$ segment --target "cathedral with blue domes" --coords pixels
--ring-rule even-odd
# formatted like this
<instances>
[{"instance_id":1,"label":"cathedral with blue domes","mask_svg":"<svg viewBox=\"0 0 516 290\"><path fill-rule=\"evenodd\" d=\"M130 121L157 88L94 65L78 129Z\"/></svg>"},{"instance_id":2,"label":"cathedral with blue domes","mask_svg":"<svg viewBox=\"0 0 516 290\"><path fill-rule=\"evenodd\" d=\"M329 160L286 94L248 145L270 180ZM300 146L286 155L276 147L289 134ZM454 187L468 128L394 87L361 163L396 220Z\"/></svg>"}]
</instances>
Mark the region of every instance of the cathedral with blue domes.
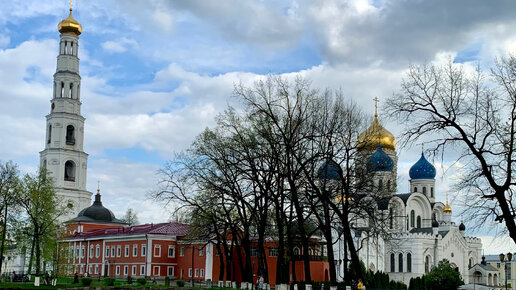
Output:
<instances>
[{"instance_id":1,"label":"cathedral with blue domes","mask_svg":"<svg viewBox=\"0 0 516 290\"><path fill-rule=\"evenodd\" d=\"M423 153L409 170L409 192L397 192L397 165L396 138L380 124L377 112L374 119L369 128L358 137L357 146L360 157L358 167L362 166L372 178L372 185L364 195L379 196L375 201L377 215L385 218L383 233L379 234L370 228L374 226L363 218L351 217L354 221L354 231L359 257L368 270L388 273L391 280L401 281L408 285L411 278L419 277L428 272L443 259L447 259L461 274L465 283L469 282L469 268L481 261L482 247L480 238L466 236L466 228L464 224L457 225L452 220L452 207L436 200L436 196L443 194L436 191L435 181L436 169L427 159ZM322 168L329 179L340 170L336 164L326 162ZM343 259L344 242L335 240L336 259ZM343 261L339 260L337 264L338 277L343 277Z\"/></svg>"}]
</instances>

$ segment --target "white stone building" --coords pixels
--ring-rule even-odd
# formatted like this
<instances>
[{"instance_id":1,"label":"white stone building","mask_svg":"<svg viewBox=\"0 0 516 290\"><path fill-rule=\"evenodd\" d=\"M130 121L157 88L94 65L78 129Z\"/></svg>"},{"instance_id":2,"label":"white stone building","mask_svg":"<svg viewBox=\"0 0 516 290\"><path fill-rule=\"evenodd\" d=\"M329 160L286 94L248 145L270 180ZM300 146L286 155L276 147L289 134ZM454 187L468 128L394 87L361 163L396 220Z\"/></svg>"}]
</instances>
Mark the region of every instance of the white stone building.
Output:
<instances>
[{"instance_id":1,"label":"white stone building","mask_svg":"<svg viewBox=\"0 0 516 290\"><path fill-rule=\"evenodd\" d=\"M375 212L380 216L385 217L383 235L371 235L368 222L363 220L356 221L355 225L360 224L360 230L355 230L355 235L359 258L369 270L387 272L391 280L401 281L408 285L411 278L421 276L430 271L433 266L443 259L449 260L452 266L457 268L466 284L469 282L469 268L480 262L482 245L480 239L466 236L464 224L456 225L452 220L452 208L448 203L436 202L435 182L436 169L421 153L421 158L410 168L410 193L396 193L397 166L396 141L393 135L380 125L376 113L373 123L358 139L358 147L367 171L374 177L372 189L384 194L376 202ZM334 247L338 279L343 279L344 242L337 240Z\"/></svg>"}]
</instances>

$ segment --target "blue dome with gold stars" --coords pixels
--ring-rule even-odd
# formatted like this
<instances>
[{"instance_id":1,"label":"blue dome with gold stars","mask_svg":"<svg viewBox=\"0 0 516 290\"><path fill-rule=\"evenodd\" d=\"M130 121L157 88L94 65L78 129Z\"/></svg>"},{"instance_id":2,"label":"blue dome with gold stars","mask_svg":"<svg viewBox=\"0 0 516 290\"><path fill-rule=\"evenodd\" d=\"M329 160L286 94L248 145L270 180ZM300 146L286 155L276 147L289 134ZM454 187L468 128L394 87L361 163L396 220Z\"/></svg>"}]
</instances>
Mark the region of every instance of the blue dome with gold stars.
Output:
<instances>
[{"instance_id":1,"label":"blue dome with gold stars","mask_svg":"<svg viewBox=\"0 0 516 290\"><path fill-rule=\"evenodd\" d=\"M429 162L427 160L424 155L424 153L421 153L421 158L410 168L409 175L411 179L434 179L436 175L436 170L434 166Z\"/></svg>"},{"instance_id":2,"label":"blue dome with gold stars","mask_svg":"<svg viewBox=\"0 0 516 290\"><path fill-rule=\"evenodd\" d=\"M393 160L382 150L381 144L379 144L377 149L374 154L371 155L367 161L366 166L368 171L373 172L383 171L387 171L389 172L393 170L394 164Z\"/></svg>"},{"instance_id":3,"label":"blue dome with gold stars","mask_svg":"<svg viewBox=\"0 0 516 290\"><path fill-rule=\"evenodd\" d=\"M326 161L325 161L323 165L318 169L317 176L318 178L323 179L336 180L340 179L343 173L341 168L339 164L338 164L334 161L330 159Z\"/></svg>"}]
</instances>

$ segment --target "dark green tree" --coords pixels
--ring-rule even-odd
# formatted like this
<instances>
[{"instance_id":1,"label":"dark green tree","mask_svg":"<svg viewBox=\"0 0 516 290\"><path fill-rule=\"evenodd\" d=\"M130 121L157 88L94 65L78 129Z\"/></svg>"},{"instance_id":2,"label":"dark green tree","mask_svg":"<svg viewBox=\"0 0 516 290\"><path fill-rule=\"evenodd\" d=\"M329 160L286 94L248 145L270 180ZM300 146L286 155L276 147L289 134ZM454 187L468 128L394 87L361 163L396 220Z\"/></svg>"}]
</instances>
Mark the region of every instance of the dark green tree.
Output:
<instances>
[{"instance_id":1,"label":"dark green tree","mask_svg":"<svg viewBox=\"0 0 516 290\"><path fill-rule=\"evenodd\" d=\"M462 278L459 272L451 266L448 260L444 259L438 263L437 267L433 267L429 274L425 274L423 280L424 280L426 289L430 289L453 290L458 289L459 286L464 285Z\"/></svg>"}]
</instances>

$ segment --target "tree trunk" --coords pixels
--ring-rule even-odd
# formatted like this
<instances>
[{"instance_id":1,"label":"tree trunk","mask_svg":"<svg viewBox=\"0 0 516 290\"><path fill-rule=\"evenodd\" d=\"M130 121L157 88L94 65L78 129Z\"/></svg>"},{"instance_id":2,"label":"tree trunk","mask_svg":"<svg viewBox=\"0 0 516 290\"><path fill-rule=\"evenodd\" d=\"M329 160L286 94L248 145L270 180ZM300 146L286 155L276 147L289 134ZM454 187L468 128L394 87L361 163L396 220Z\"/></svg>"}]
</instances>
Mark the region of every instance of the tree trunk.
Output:
<instances>
[{"instance_id":1,"label":"tree trunk","mask_svg":"<svg viewBox=\"0 0 516 290\"><path fill-rule=\"evenodd\" d=\"M40 261L41 257L40 240L39 230L38 226L35 226L34 232L35 240L36 262L35 260L36 266L36 276L38 276L40 275L41 267Z\"/></svg>"},{"instance_id":2,"label":"tree trunk","mask_svg":"<svg viewBox=\"0 0 516 290\"><path fill-rule=\"evenodd\" d=\"M327 203L323 204L325 224L324 229L324 233L326 241L327 252L327 256L329 265L330 279L331 285L337 286L337 281L335 265L332 234L331 221L330 211Z\"/></svg>"},{"instance_id":3,"label":"tree trunk","mask_svg":"<svg viewBox=\"0 0 516 290\"><path fill-rule=\"evenodd\" d=\"M33 235L32 237L31 248L29 261L28 270L28 274L32 274L32 269L34 258L35 241L35 237Z\"/></svg>"},{"instance_id":4,"label":"tree trunk","mask_svg":"<svg viewBox=\"0 0 516 290\"><path fill-rule=\"evenodd\" d=\"M7 202L4 202L4 227L2 235L1 247L0 250L0 257L1 259L4 255L4 251L5 241L7 229L7 220L8 206ZM2 273L3 258L0 261L0 273Z\"/></svg>"}]
</instances>

